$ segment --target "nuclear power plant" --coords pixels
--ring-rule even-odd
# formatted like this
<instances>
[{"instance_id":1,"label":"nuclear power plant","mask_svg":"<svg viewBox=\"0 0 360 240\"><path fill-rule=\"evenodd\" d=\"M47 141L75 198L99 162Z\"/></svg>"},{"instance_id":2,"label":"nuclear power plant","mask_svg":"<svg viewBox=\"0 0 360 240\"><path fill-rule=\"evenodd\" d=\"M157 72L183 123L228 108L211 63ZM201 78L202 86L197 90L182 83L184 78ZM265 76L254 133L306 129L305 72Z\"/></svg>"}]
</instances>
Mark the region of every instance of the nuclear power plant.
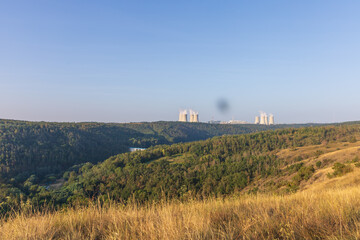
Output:
<instances>
[{"instance_id":1,"label":"nuclear power plant","mask_svg":"<svg viewBox=\"0 0 360 240\"><path fill-rule=\"evenodd\" d=\"M199 122L199 116L198 112L196 112L190 109L190 122Z\"/></svg>"},{"instance_id":2,"label":"nuclear power plant","mask_svg":"<svg viewBox=\"0 0 360 240\"><path fill-rule=\"evenodd\" d=\"M190 122L199 122L199 113L194 111L190 109L189 111L190 115ZM188 120L187 116L188 110L180 110L179 115L179 121L182 122L188 122Z\"/></svg>"},{"instance_id":3,"label":"nuclear power plant","mask_svg":"<svg viewBox=\"0 0 360 240\"><path fill-rule=\"evenodd\" d=\"M269 116L265 113L264 112L260 112L260 116L256 116L255 119L255 124L266 125L273 125L275 124L274 120L274 116L273 114L269 114Z\"/></svg>"},{"instance_id":4,"label":"nuclear power plant","mask_svg":"<svg viewBox=\"0 0 360 240\"><path fill-rule=\"evenodd\" d=\"M187 110L180 110L179 117L179 121L182 122L187 122Z\"/></svg>"},{"instance_id":5,"label":"nuclear power plant","mask_svg":"<svg viewBox=\"0 0 360 240\"><path fill-rule=\"evenodd\" d=\"M269 125L274 125L274 116L271 114L270 113L269 120Z\"/></svg>"},{"instance_id":6,"label":"nuclear power plant","mask_svg":"<svg viewBox=\"0 0 360 240\"><path fill-rule=\"evenodd\" d=\"M195 123L200 122L199 119L199 113L191 109L186 109L188 110L180 110L179 113L179 122L188 122ZM260 111L260 116L255 116L255 124L264 125L274 125L275 123L273 114L268 114L264 112ZM233 120L227 121L216 121L212 120L207 123L216 124L249 124L251 123L245 121L237 120L231 119ZM189 119L188 117L189 114Z\"/></svg>"}]
</instances>

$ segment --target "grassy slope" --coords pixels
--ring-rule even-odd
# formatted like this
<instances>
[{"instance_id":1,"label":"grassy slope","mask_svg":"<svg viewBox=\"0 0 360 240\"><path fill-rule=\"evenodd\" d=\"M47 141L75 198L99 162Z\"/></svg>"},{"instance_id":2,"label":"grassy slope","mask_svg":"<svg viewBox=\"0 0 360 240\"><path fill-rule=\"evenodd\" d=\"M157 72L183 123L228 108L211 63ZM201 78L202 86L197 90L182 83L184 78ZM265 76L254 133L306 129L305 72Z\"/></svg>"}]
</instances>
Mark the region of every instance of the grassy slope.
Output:
<instances>
[{"instance_id":1,"label":"grassy slope","mask_svg":"<svg viewBox=\"0 0 360 240\"><path fill-rule=\"evenodd\" d=\"M354 143L344 142L335 142L318 145L313 145L291 149L275 150L273 153L277 155L277 157L291 163L303 163L305 166L316 165L316 162L321 161L322 163L320 168L315 167L316 170L314 175L307 181L303 181L300 186L300 190L304 190L310 188L316 188L320 189L329 186L337 185L341 184L337 182L339 178L331 179L327 177L327 174L333 172L332 168L334 163L337 162L351 165L353 169L354 173L344 176L343 178L348 179L351 174L350 179L354 179L353 183L360 183L360 169L355 167L353 163L349 163L356 157L360 157L360 141ZM259 188L259 192L266 193L271 192L282 193L286 186L278 188L275 183L284 182L289 182L296 173L290 175L278 176L258 179L241 191L246 192L256 187ZM188 156L183 154L179 154L174 156L160 158L154 161L159 161L166 160L172 163L182 163ZM317 151L323 152L320 156L316 156ZM298 156L304 159L301 161L297 161ZM285 169L292 164L290 164L283 168ZM356 137L360 139L360 135ZM356 174L357 178L353 178Z\"/></svg>"},{"instance_id":2,"label":"grassy slope","mask_svg":"<svg viewBox=\"0 0 360 240\"><path fill-rule=\"evenodd\" d=\"M303 163L305 167L311 165L315 166L318 161L323 162L320 168L315 167L316 170L313 176L307 181L303 181L300 186L300 190L315 189L321 190L327 188L332 188L336 186L356 186L360 181L360 168L355 167L355 163L350 163L354 158L359 157L360 159L360 140L354 143L344 142L340 142L318 145L314 145L292 149L284 149L280 151L276 151L276 155L280 158L291 162L293 159L294 163L298 157L302 157L304 159L298 163ZM259 188L261 192L274 192L281 193L285 185L278 189L274 189L277 183L283 181L290 181L295 174L294 174L264 179L260 179L243 190L245 192L255 187ZM353 172L345 175L346 176L331 179L326 175L333 172L332 166L335 162L346 164L352 166ZM316 151L321 151L323 152L319 157L315 156Z\"/></svg>"},{"instance_id":3,"label":"grassy slope","mask_svg":"<svg viewBox=\"0 0 360 240\"><path fill-rule=\"evenodd\" d=\"M275 151L276 155L280 158L291 162L291 160L297 163L303 163L305 167L311 165L315 166L317 162L321 160L322 164L320 168L315 167L316 170L313 176L307 181L303 181L300 186L300 190L317 190L358 186L356 185L360 184L360 168L355 167L355 163L350 163L354 158L359 157L360 159L360 140L354 143L344 142L340 142L318 145L314 145L292 149L284 149L279 151ZM292 173L294 174L288 175L264 178L260 178L242 190L243 193L247 192L255 187L259 188L259 192L266 193L282 193L286 186L283 186L279 188L276 187L276 183L284 181L289 182L296 173ZM327 174L333 172L332 166L336 162L346 164L351 166L353 170L352 172L340 177L332 178L327 177ZM174 157L165 157L155 161L167 160L173 163L181 163L186 156L182 155L178 155ZM316 151L321 151L324 153L317 157L315 155ZM304 158L302 161L298 162L295 160L298 156Z\"/></svg>"},{"instance_id":4,"label":"grassy slope","mask_svg":"<svg viewBox=\"0 0 360 240\"><path fill-rule=\"evenodd\" d=\"M100 207L96 205L90 207L51 213L24 214L18 215L7 221L0 222L0 239L7 239L356 239L360 238L360 187L349 187L344 189L335 189L324 191L307 191L285 196L265 195L234 197L223 200L217 199L212 199L204 201L192 201L184 203L174 202L139 207L135 205L124 207L117 205L113 205L109 207Z\"/></svg>"},{"instance_id":5,"label":"grassy slope","mask_svg":"<svg viewBox=\"0 0 360 240\"><path fill-rule=\"evenodd\" d=\"M351 160L360 155L360 141L354 143L340 142L302 147L295 149L285 149L275 153L282 158L290 160L299 156L303 157L302 161L306 166L322 160L323 164L309 180L301 183L299 192L289 195L279 195L267 194L232 196L225 199L210 199L203 201L191 201L182 203L174 201L155 205L139 206L132 204L125 207L118 204L102 207L95 203L90 207L51 213L20 214L0 223L0 239L356 239L360 238L360 189L358 185L360 181L360 169L355 167ZM326 173L332 172L333 162L345 163L353 166L353 171L341 177L331 178L326 177ZM255 182L263 191L270 190L266 182L271 181L279 181L283 178L291 179L292 175ZM316 158L314 153L319 150L325 152Z\"/></svg>"}]
</instances>

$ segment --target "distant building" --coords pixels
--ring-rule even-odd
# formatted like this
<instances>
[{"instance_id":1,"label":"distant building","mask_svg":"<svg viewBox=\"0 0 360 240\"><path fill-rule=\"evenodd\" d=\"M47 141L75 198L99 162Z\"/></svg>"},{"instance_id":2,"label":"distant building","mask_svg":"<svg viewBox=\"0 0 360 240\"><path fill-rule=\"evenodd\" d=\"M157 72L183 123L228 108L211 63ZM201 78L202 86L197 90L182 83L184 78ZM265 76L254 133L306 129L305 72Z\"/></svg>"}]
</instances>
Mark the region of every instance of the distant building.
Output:
<instances>
[{"instance_id":1,"label":"distant building","mask_svg":"<svg viewBox=\"0 0 360 240\"><path fill-rule=\"evenodd\" d=\"M270 113L269 119L269 123L267 124L271 125L274 125L274 116L271 114Z\"/></svg>"},{"instance_id":2,"label":"distant building","mask_svg":"<svg viewBox=\"0 0 360 240\"><path fill-rule=\"evenodd\" d=\"M188 110L181 110L179 113L179 121L182 122L188 122L188 117L187 119L188 115ZM189 117L190 117L189 121L192 122L199 122L199 113L192 110L189 110L190 115Z\"/></svg>"},{"instance_id":3,"label":"distant building","mask_svg":"<svg viewBox=\"0 0 360 240\"><path fill-rule=\"evenodd\" d=\"M222 122L220 121L215 120L211 120L207 122L210 124L219 124Z\"/></svg>"},{"instance_id":4,"label":"distant building","mask_svg":"<svg viewBox=\"0 0 360 240\"><path fill-rule=\"evenodd\" d=\"M274 120L274 116L273 114L269 114L269 116L265 113L264 112L260 112L260 117L258 116L255 117L255 124L266 125L273 125L275 124Z\"/></svg>"},{"instance_id":5,"label":"distant building","mask_svg":"<svg viewBox=\"0 0 360 240\"><path fill-rule=\"evenodd\" d=\"M224 121L220 123L222 124L248 124L248 122L240 120L231 120L229 121Z\"/></svg>"},{"instance_id":6,"label":"distant building","mask_svg":"<svg viewBox=\"0 0 360 240\"><path fill-rule=\"evenodd\" d=\"M190 122L199 122L199 116L198 112L196 112L192 110L190 110Z\"/></svg>"},{"instance_id":7,"label":"distant building","mask_svg":"<svg viewBox=\"0 0 360 240\"><path fill-rule=\"evenodd\" d=\"M130 152L141 151L146 150L146 148L140 148L130 147L129 150Z\"/></svg>"},{"instance_id":8,"label":"distant building","mask_svg":"<svg viewBox=\"0 0 360 240\"><path fill-rule=\"evenodd\" d=\"M179 121L182 122L187 122L187 110L181 110L179 113Z\"/></svg>"}]
</instances>

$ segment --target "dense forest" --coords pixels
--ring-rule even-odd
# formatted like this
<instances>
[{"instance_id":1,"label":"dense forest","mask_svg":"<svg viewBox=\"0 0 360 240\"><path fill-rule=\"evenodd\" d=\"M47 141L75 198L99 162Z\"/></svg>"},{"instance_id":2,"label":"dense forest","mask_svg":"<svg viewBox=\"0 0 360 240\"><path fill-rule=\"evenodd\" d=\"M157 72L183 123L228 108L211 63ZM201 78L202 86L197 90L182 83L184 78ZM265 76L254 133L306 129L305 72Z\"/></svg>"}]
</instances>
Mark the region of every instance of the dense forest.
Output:
<instances>
[{"instance_id":1,"label":"dense forest","mask_svg":"<svg viewBox=\"0 0 360 240\"><path fill-rule=\"evenodd\" d=\"M161 144L168 144L201 140L226 134L242 134L271 129L282 128L288 125L263 126L253 125L227 125L195 123L164 122L119 124L89 123L63 123L31 122L7 120L0 120L0 178L14 178L18 182L26 180L30 175L34 174L41 179L50 180L56 175L62 176L63 172L72 166L86 162L95 163L102 161L111 156L129 151L129 147L141 147L145 148Z\"/></svg>"},{"instance_id":2,"label":"dense forest","mask_svg":"<svg viewBox=\"0 0 360 240\"><path fill-rule=\"evenodd\" d=\"M94 165L90 162L69 168L63 175L61 187L52 187L40 181L39 177L34 174L23 182L13 179L9 182L4 182L0 196L2 212L21 206L51 204L55 206L67 206L73 204L85 203L90 199L99 199L104 202L110 199L125 202L132 199L141 202L156 201L165 198L185 199L189 197L205 198L209 196L223 196L240 192L257 179L296 173L296 177L293 181L283 183L289 192L296 190L301 181L308 178L315 171L314 166L304 166L298 162L303 159L282 159L277 157L276 152L281 149L322 144L339 141L352 141L360 132L359 125L341 125L337 126L309 127L296 129L294 128L241 135L216 137L203 141L153 146L144 151L125 153L110 157L105 161ZM249 191L257 192L257 188Z\"/></svg>"}]
</instances>

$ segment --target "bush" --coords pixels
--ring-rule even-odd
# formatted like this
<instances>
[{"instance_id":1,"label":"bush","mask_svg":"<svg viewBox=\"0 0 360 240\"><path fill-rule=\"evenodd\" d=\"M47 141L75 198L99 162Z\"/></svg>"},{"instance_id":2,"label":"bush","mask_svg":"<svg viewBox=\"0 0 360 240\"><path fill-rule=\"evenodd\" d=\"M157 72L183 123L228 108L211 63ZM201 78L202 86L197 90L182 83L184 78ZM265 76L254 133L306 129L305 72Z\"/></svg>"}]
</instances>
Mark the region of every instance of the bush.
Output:
<instances>
[{"instance_id":1,"label":"bush","mask_svg":"<svg viewBox=\"0 0 360 240\"><path fill-rule=\"evenodd\" d=\"M315 171L313 165L309 165L311 166L304 166L299 169L298 173L294 176L292 180L295 185L299 185L302 180L308 180L312 176Z\"/></svg>"},{"instance_id":2,"label":"bush","mask_svg":"<svg viewBox=\"0 0 360 240\"><path fill-rule=\"evenodd\" d=\"M317 158L324 153L323 151L319 150L317 150L314 154L315 158Z\"/></svg>"},{"instance_id":3,"label":"bush","mask_svg":"<svg viewBox=\"0 0 360 240\"><path fill-rule=\"evenodd\" d=\"M298 163L294 164L290 166L287 167L287 170L290 172L288 173L293 173L299 171L300 169L303 165L303 163Z\"/></svg>"},{"instance_id":4,"label":"bush","mask_svg":"<svg viewBox=\"0 0 360 240\"><path fill-rule=\"evenodd\" d=\"M358 160L360 160L358 156L356 156L352 161L352 163L356 163L360 161Z\"/></svg>"},{"instance_id":5,"label":"bush","mask_svg":"<svg viewBox=\"0 0 360 240\"><path fill-rule=\"evenodd\" d=\"M350 165L346 165L341 163L336 162L333 166L332 169L335 171L331 174L329 173L326 175L330 178L342 176L354 170L352 168Z\"/></svg>"},{"instance_id":6,"label":"bush","mask_svg":"<svg viewBox=\"0 0 360 240\"><path fill-rule=\"evenodd\" d=\"M317 161L316 163L316 167L319 168L321 167L322 163L321 161Z\"/></svg>"}]
</instances>

